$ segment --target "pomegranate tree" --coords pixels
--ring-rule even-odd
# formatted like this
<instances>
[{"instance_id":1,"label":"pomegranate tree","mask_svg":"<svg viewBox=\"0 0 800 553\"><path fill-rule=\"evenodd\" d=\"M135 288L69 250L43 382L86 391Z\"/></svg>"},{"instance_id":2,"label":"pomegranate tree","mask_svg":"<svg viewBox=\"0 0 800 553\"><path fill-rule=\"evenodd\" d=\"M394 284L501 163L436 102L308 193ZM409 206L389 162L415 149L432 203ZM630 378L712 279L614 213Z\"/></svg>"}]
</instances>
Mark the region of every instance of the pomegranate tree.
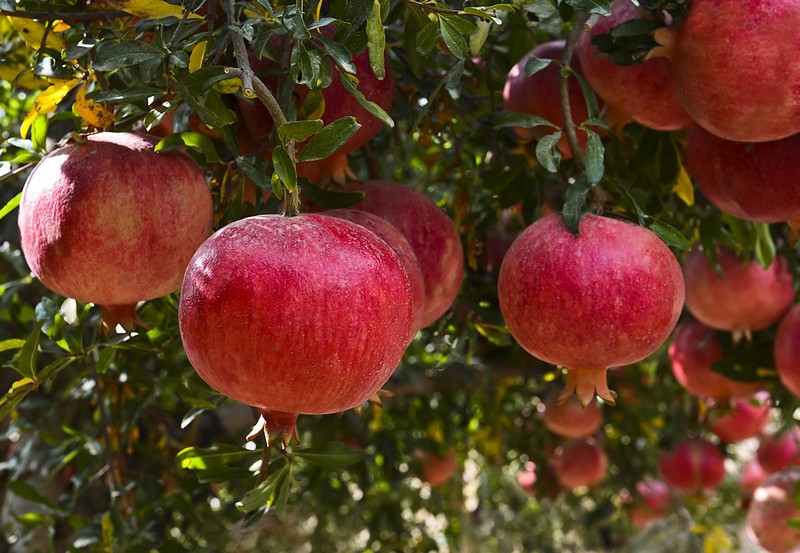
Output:
<instances>
[{"instance_id":1,"label":"pomegranate tree","mask_svg":"<svg viewBox=\"0 0 800 553\"><path fill-rule=\"evenodd\" d=\"M795 553L800 550L800 528L793 526L792 522L800 519L800 509L797 505L796 500L798 485L800 481L800 473L796 472L773 474L755 490L747 515L747 534L752 540L770 553Z\"/></svg>"},{"instance_id":2,"label":"pomegranate tree","mask_svg":"<svg viewBox=\"0 0 800 553\"><path fill-rule=\"evenodd\" d=\"M771 265L765 269L754 260L743 262L733 251L723 247L717 247L717 260L723 273L719 275L700 249L693 250L685 259L684 276L686 283L686 306L693 315L705 325L718 330L730 331L738 335L748 335L752 332L762 330L776 323L793 302L794 294L792 277L783 258L777 256Z\"/></svg>"},{"instance_id":3,"label":"pomegranate tree","mask_svg":"<svg viewBox=\"0 0 800 553\"><path fill-rule=\"evenodd\" d=\"M730 405L719 406L710 411L708 417L708 425L710 430L724 442L733 443L755 437L762 433L770 418L770 404L768 395L764 391L750 398L733 400Z\"/></svg>"},{"instance_id":4,"label":"pomegranate tree","mask_svg":"<svg viewBox=\"0 0 800 553\"><path fill-rule=\"evenodd\" d=\"M559 403L554 394L547 399L543 419L545 426L552 432L563 437L570 438L584 437L593 434L600 428L603 419L602 412L594 400L590 401L585 407L578 400L576 396L572 396L566 401Z\"/></svg>"},{"instance_id":5,"label":"pomegranate tree","mask_svg":"<svg viewBox=\"0 0 800 553\"><path fill-rule=\"evenodd\" d=\"M725 476L724 457L719 448L702 439L685 439L678 442L671 451L662 453L658 462L660 472L664 481L673 487L685 493L696 493L713 491L721 484Z\"/></svg>"},{"instance_id":6,"label":"pomegranate tree","mask_svg":"<svg viewBox=\"0 0 800 553\"><path fill-rule=\"evenodd\" d=\"M137 321L135 310L137 302L162 296L178 290L186 267L194 252L212 231L213 206L210 192L199 166L188 156L180 152L156 153L154 147L159 138L140 134L103 132L58 149L43 158L29 175L22 194L19 217L22 250L31 269L46 287L62 295L102 306L104 328L109 332L119 324L130 331Z\"/></svg>"},{"instance_id":7,"label":"pomegranate tree","mask_svg":"<svg viewBox=\"0 0 800 553\"><path fill-rule=\"evenodd\" d=\"M583 486L592 486L602 481L606 476L608 468L608 460L605 452L600 444L592 438L581 438L569 442L556 448L551 459L552 464L562 488L571 489Z\"/></svg>"},{"instance_id":8,"label":"pomegranate tree","mask_svg":"<svg viewBox=\"0 0 800 553\"><path fill-rule=\"evenodd\" d=\"M794 395L800 397L800 304L792 307L782 320L778 328L774 344L774 355L777 373L784 386Z\"/></svg>"},{"instance_id":9,"label":"pomegranate tree","mask_svg":"<svg viewBox=\"0 0 800 553\"><path fill-rule=\"evenodd\" d=\"M582 404L590 403L595 392L612 405L614 400L606 382L606 369L633 363L646 357L658 348L675 326L683 304L684 286L679 265L672 253L656 235L642 227L618 220L591 215L585 216L580 225L580 236L573 235L566 227L560 214L552 214L536 221L517 238L503 261L499 275L498 292L500 307L510 332L524 349L539 359L567 368L567 385L559 397L564 401L574 390Z\"/></svg>"},{"instance_id":10,"label":"pomegranate tree","mask_svg":"<svg viewBox=\"0 0 800 553\"><path fill-rule=\"evenodd\" d=\"M625 66L617 65L593 46L591 40L595 36L608 33L615 27L627 21L650 16L650 11L637 6L628 0L617 0L611 4L612 12L610 16L601 18L592 28L590 32L582 34L577 50L583 74L596 93L605 102L609 121L621 125L633 121L651 129L669 131L683 129L693 122L680 103L674 83L671 61L663 57L652 58L642 63Z\"/></svg>"},{"instance_id":11,"label":"pomegranate tree","mask_svg":"<svg viewBox=\"0 0 800 553\"><path fill-rule=\"evenodd\" d=\"M406 347L413 320L410 282L400 258L386 243L364 227L335 217L312 214L289 217L270 215L250 217L234 222L214 234L199 248L186 271L179 311L180 330L187 356L198 374L213 388L238 401L261 409L267 437L290 439L298 414L322 414L338 412L357 406L376 393L394 371Z\"/></svg>"},{"instance_id":12,"label":"pomegranate tree","mask_svg":"<svg viewBox=\"0 0 800 553\"><path fill-rule=\"evenodd\" d=\"M789 430L781 433L763 437L757 451L757 458L759 463L766 472L770 474L780 471L791 465L800 465L800 428L794 426Z\"/></svg>"}]
</instances>

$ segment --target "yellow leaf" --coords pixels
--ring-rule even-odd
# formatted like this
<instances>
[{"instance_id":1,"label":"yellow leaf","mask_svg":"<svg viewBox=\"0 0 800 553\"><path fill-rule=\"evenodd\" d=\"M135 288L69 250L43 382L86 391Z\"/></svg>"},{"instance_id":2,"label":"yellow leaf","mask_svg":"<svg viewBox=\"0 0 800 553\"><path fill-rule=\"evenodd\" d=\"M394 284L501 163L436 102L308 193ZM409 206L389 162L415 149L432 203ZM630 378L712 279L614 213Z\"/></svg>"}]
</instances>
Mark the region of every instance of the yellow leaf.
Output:
<instances>
[{"instance_id":1,"label":"yellow leaf","mask_svg":"<svg viewBox=\"0 0 800 553\"><path fill-rule=\"evenodd\" d=\"M10 82L16 88L20 88L28 90L40 90L50 85L46 80L36 77L26 64L16 64L0 65L0 81Z\"/></svg>"},{"instance_id":2,"label":"yellow leaf","mask_svg":"<svg viewBox=\"0 0 800 553\"><path fill-rule=\"evenodd\" d=\"M81 79L72 79L70 80L59 80L43 91L37 96L31 109L25 118L20 128L20 134L22 138L26 137L31 125L32 125L38 115L45 114L53 112L64 97L76 86L82 82Z\"/></svg>"},{"instance_id":3,"label":"yellow leaf","mask_svg":"<svg viewBox=\"0 0 800 553\"><path fill-rule=\"evenodd\" d=\"M189 61L189 66L188 66L190 73L191 73L201 68L204 60L207 46L207 41L203 41L196 44L192 49Z\"/></svg>"},{"instance_id":4,"label":"yellow leaf","mask_svg":"<svg viewBox=\"0 0 800 553\"><path fill-rule=\"evenodd\" d=\"M76 100L74 106L74 110L82 119L84 125L104 129L114 123L114 114L109 110L100 104L96 104L92 100L86 99L87 87L83 85L76 95Z\"/></svg>"},{"instance_id":5,"label":"yellow leaf","mask_svg":"<svg viewBox=\"0 0 800 553\"><path fill-rule=\"evenodd\" d=\"M241 79L237 77L232 78L223 80L218 82L213 85L213 89L222 94L233 94L237 92L241 89L242 85Z\"/></svg>"},{"instance_id":6,"label":"yellow leaf","mask_svg":"<svg viewBox=\"0 0 800 553\"><path fill-rule=\"evenodd\" d=\"M25 18L8 16L8 20L14 28L20 35L29 47L37 51L42 45L42 41L45 35L46 28L43 24L33 20ZM66 48L65 41L50 28L45 41L45 47L60 51Z\"/></svg>"},{"instance_id":7,"label":"yellow leaf","mask_svg":"<svg viewBox=\"0 0 800 553\"><path fill-rule=\"evenodd\" d=\"M731 551L733 544L726 534L725 530L720 526L716 526L705 535L703 545L703 553L723 553L727 551Z\"/></svg>"},{"instance_id":8,"label":"yellow leaf","mask_svg":"<svg viewBox=\"0 0 800 553\"><path fill-rule=\"evenodd\" d=\"M675 192L681 200L689 206L694 205L694 188L692 184L691 179L684 167L683 164L680 164L679 174L676 182L673 188L673 192Z\"/></svg>"},{"instance_id":9,"label":"yellow leaf","mask_svg":"<svg viewBox=\"0 0 800 553\"><path fill-rule=\"evenodd\" d=\"M68 30L72 27L66 23L62 21L55 23L52 30L52 31L57 32L63 32Z\"/></svg>"},{"instance_id":10,"label":"yellow leaf","mask_svg":"<svg viewBox=\"0 0 800 553\"><path fill-rule=\"evenodd\" d=\"M170 17L182 18L184 13L182 6L171 4L162 0L109 0L109 3L116 8L141 18L155 20ZM194 13L190 13L187 18L194 19L202 19L202 16Z\"/></svg>"}]
</instances>

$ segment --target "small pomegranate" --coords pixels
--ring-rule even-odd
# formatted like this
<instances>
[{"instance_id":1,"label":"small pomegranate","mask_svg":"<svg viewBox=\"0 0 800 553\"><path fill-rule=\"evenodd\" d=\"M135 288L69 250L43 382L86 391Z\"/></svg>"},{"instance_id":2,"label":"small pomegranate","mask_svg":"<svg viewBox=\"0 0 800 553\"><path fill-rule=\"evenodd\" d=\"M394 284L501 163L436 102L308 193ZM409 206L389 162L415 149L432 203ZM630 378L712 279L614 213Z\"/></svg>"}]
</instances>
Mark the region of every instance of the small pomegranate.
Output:
<instances>
[{"instance_id":1,"label":"small pomegranate","mask_svg":"<svg viewBox=\"0 0 800 553\"><path fill-rule=\"evenodd\" d=\"M519 484L526 493L531 496L535 495L535 486L537 479L536 464L531 461L529 461L524 464L523 470L517 474L517 480Z\"/></svg>"},{"instance_id":2,"label":"small pomegranate","mask_svg":"<svg viewBox=\"0 0 800 553\"><path fill-rule=\"evenodd\" d=\"M716 446L702 439L686 439L678 442L672 451L662 453L658 463L662 478L671 486L683 492L691 494L715 490L725 478L724 456Z\"/></svg>"},{"instance_id":3,"label":"small pomegranate","mask_svg":"<svg viewBox=\"0 0 800 553\"><path fill-rule=\"evenodd\" d=\"M443 485L451 479L458 468L456 456L454 449L450 449L444 457L428 451L417 451L417 457L421 464L423 478L433 487L438 487Z\"/></svg>"},{"instance_id":4,"label":"small pomegranate","mask_svg":"<svg viewBox=\"0 0 800 553\"><path fill-rule=\"evenodd\" d=\"M395 370L407 344L413 319L411 290L408 276L398 255L372 232L349 221L317 214L288 217L269 215L251 217L234 222L214 234L199 248L186 271L179 311L180 330L187 356L198 374L213 388L240 402L260 408L268 438L291 439L297 414L325 414L343 411L360 404L377 392Z\"/></svg>"},{"instance_id":5,"label":"small pomegranate","mask_svg":"<svg viewBox=\"0 0 800 553\"><path fill-rule=\"evenodd\" d=\"M680 103L674 83L671 62L662 56L629 66L618 66L593 46L590 40L595 36L608 33L615 27L627 21L649 16L650 12L626 0L617 0L611 4L612 12L610 16L601 18L588 33L583 33L577 50L584 76L597 94L605 102L609 120L621 125L631 121L652 129L666 131L678 130L689 126L693 122Z\"/></svg>"},{"instance_id":6,"label":"small pomegranate","mask_svg":"<svg viewBox=\"0 0 800 553\"><path fill-rule=\"evenodd\" d=\"M784 386L795 396L800 397L800 303L791 308L782 320L778 328L774 344L774 355L777 373Z\"/></svg>"},{"instance_id":7,"label":"small pomegranate","mask_svg":"<svg viewBox=\"0 0 800 553\"><path fill-rule=\"evenodd\" d=\"M750 396L760 390L764 384L756 382L738 382L712 370L713 365L722 359L723 352L713 331L702 324L692 320L685 320L677 326L673 335L673 340L668 350L673 372L677 380L687 391L698 396L722 400L734 397Z\"/></svg>"},{"instance_id":8,"label":"small pomegranate","mask_svg":"<svg viewBox=\"0 0 800 553\"><path fill-rule=\"evenodd\" d=\"M746 497L750 497L753 493L769 475L758 462L757 458L752 458L745 466L742 471L740 478L740 487L743 493Z\"/></svg>"},{"instance_id":9,"label":"small pomegranate","mask_svg":"<svg viewBox=\"0 0 800 553\"><path fill-rule=\"evenodd\" d=\"M780 140L755 144L729 141L715 136L697 125L689 130L686 152L688 168L698 187L712 204L724 212L746 220L770 223L800 219L800 191L796 185L800 174L800 134Z\"/></svg>"},{"instance_id":10,"label":"small pomegranate","mask_svg":"<svg viewBox=\"0 0 800 553\"><path fill-rule=\"evenodd\" d=\"M791 275L783 258L777 257L771 266L765 269L754 260L744 263L733 251L720 246L717 251L717 259L722 271L722 277L718 274L700 249L693 250L685 259L684 276L686 283L686 306L695 317L705 325L718 330L730 331L738 335L748 335L752 332L762 330L776 323L793 302L795 294Z\"/></svg>"},{"instance_id":11,"label":"small pomegranate","mask_svg":"<svg viewBox=\"0 0 800 553\"><path fill-rule=\"evenodd\" d=\"M567 385L558 398L565 400L574 390L582 404L589 404L596 391L608 404L615 402L606 382L606 369L633 363L646 357L658 348L675 326L683 304L684 286L679 266L673 254L659 238L647 229L622 221L591 215L586 216L580 224L580 236L575 236L565 227L561 214L553 214L541 218L526 229L513 244L504 260L499 274L498 293L500 307L510 332L524 349L539 359L567 368Z\"/></svg>"},{"instance_id":12,"label":"small pomegranate","mask_svg":"<svg viewBox=\"0 0 800 553\"><path fill-rule=\"evenodd\" d=\"M709 429L724 442L733 443L755 437L762 433L770 417L770 407L769 398L766 393L761 393L751 398L733 400L731 406L724 406L713 409L708 415Z\"/></svg>"},{"instance_id":13,"label":"small pomegranate","mask_svg":"<svg viewBox=\"0 0 800 553\"><path fill-rule=\"evenodd\" d=\"M602 412L594 400L590 401L585 408L578 400L576 396L572 396L566 401L559 404L555 395L553 395L547 399L543 420L545 426L552 432L562 437L571 438L585 437L595 433L600 428L603 419Z\"/></svg>"},{"instance_id":14,"label":"small pomegranate","mask_svg":"<svg viewBox=\"0 0 800 553\"><path fill-rule=\"evenodd\" d=\"M796 472L773 474L755 490L747 515L747 534L752 540L770 553L797 553L800 549L800 529L789 524L800 519L800 508L796 503L797 490L800 483L800 473Z\"/></svg>"},{"instance_id":15,"label":"small pomegranate","mask_svg":"<svg viewBox=\"0 0 800 553\"><path fill-rule=\"evenodd\" d=\"M135 307L137 302L162 296L178 290L186 267L194 252L212 231L213 217L212 198L204 177L196 163L187 155L177 152L160 154L153 151L158 138L140 134L103 132L56 150L44 157L29 175L22 194L19 216L22 249L29 266L45 286L59 294L102 306L104 327L108 332L119 324L131 331L136 322Z\"/></svg>"},{"instance_id":16,"label":"small pomegranate","mask_svg":"<svg viewBox=\"0 0 800 553\"><path fill-rule=\"evenodd\" d=\"M766 472L770 474L780 471L791 465L800 465L800 428L793 426L790 430L782 433L763 437L757 451L757 458L759 463Z\"/></svg>"},{"instance_id":17,"label":"small pomegranate","mask_svg":"<svg viewBox=\"0 0 800 553\"><path fill-rule=\"evenodd\" d=\"M660 480L650 478L637 482L636 487L637 494L636 503L629 511L629 515L633 524L638 528L642 528L665 517L668 511L671 500L671 496L669 488L665 483Z\"/></svg>"},{"instance_id":18,"label":"small pomegranate","mask_svg":"<svg viewBox=\"0 0 800 553\"><path fill-rule=\"evenodd\" d=\"M573 489L584 486L593 486L602 481L606 476L608 468L608 460L605 452L600 444L592 438L581 438L569 442L556 448L552 459L552 463L557 476L562 487L568 489Z\"/></svg>"}]
</instances>

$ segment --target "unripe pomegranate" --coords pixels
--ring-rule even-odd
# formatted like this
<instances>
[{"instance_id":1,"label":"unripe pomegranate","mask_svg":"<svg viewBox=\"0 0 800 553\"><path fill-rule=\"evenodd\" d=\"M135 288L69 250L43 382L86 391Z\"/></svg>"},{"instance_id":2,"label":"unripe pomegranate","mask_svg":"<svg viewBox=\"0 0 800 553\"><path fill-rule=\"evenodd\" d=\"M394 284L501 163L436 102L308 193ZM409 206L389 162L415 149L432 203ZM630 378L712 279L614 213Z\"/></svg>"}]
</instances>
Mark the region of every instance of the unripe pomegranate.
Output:
<instances>
[{"instance_id":1,"label":"unripe pomegranate","mask_svg":"<svg viewBox=\"0 0 800 553\"><path fill-rule=\"evenodd\" d=\"M612 12L610 16L601 18L592 28L590 32L582 34L577 50L584 76L597 94L605 102L610 121L623 125L631 120L651 129L669 131L683 129L693 122L680 103L674 83L671 62L663 57L653 58L642 63L625 66L617 65L593 46L590 40L595 36L608 33L615 27L627 21L649 16L650 12L637 6L628 0L617 0L611 4Z\"/></svg>"},{"instance_id":2,"label":"unripe pomegranate","mask_svg":"<svg viewBox=\"0 0 800 553\"><path fill-rule=\"evenodd\" d=\"M763 437L757 451L757 458L759 463L766 472L770 474L780 471L791 465L800 465L800 448L797 443L800 443L800 428L793 426L790 430L782 433Z\"/></svg>"},{"instance_id":3,"label":"unripe pomegranate","mask_svg":"<svg viewBox=\"0 0 800 553\"><path fill-rule=\"evenodd\" d=\"M569 442L556 448L552 459L552 463L560 483L565 489L572 489L583 486L592 486L599 483L606 477L608 466L608 460L605 452L600 444L592 438L581 438Z\"/></svg>"},{"instance_id":4,"label":"unripe pomegranate","mask_svg":"<svg viewBox=\"0 0 800 553\"><path fill-rule=\"evenodd\" d=\"M708 416L709 429L724 442L733 443L755 437L762 433L770 417L770 405L768 395L764 392L750 398L733 400L731 406L724 406L713 409Z\"/></svg>"},{"instance_id":5,"label":"unripe pomegranate","mask_svg":"<svg viewBox=\"0 0 800 553\"><path fill-rule=\"evenodd\" d=\"M395 182L371 180L347 186L347 190L360 190L365 192L365 198L352 208L369 212L385 219L397 228L408 241L417 258L423 275L425 287L425 300L421 319L423 327L432 324L450 308L460 289L464 271L463 250L458 232L449 217L428 198L415 190Z\"/></svg>"},{"instance_id":6,"label":"unripe pomegranate","mask_svg":"<svg viewBox=\"0 0 800 553\"><path fill-rule=\"evenodd\" d=\"M713 134L728 140L755 142L778 140L800 132L800 61L795 54L800 48L800 5L794 0L692 0L688 14L673 37L662 35L672 58L676 85L684 108L695 121Z\"/></svg>"},{"instance_id":7,"label":"unripe pomegranate","mask_svg":"<svg viewBox=\"0 0 800 553\"><path fill-rule=\"evenodd\" d=\"M349 221L317 214L286 217L271 215L250 217L232 223L211 236L198 250L186 271L179 311L180 330L187 356L198 374L213 388L238 401L261 409L268 437L291 438L297 414L324 414L338 412L357 406L373 395L388 380L401 358L412 328L412 296L408 277L399 256L374 233Z\"/></svg>"},{"instance_id":8,"label":"unripe pomegranate","mask_svg":"<svg viewBox=\"0 0 800 553\"><path fill-rule=\"evenodd\" d=\"M177 290L191 256L212 231L213 211L211 195L202 172L190 157L180 152L156 153L153 149L159 138L139 134L103 132L58 149L44 157L30 174L24 188L20 205L19 224L24 255L31 269L46 287L62 295L101 306L105 330L112 330L118 323L130 331L136 322L135 307L137 302L163 296Z\"/></svg>"},{"instance_id":9,"label":"unripe pomegranate","mask_svg":"<svg viewBox=\"0 0 800 553\"><path fill-rule=\"evenodd\" d=\"M601 410L593 399L584 407L577 398L573 396L559 404L555 395L553 395L547 399L543 420L545 426L552 432L562 437L571 438L585 437L595 433L600 428L603 419Z\"/></svg>"},{"instance_id":10,"label":"unripe pomegranate","mask_svg":"<svg viewBox=\"0 0 800 553\"><path fill-rule=\"evenodd\" d=\"M740 478L740 487L744 495L748 497L752 495L755 490L759 487L768 476L768 474L759 463L757 458L752 458L745 466L742 471Z\"/></svg>"},{"instance_id":11,"label":"unripe pomegranate","mask_svg":"<svg viewBox=\"0 0 800 553\"><path fill-rule=\"evenodd\" d=\"M747 515L747 534L752 540L770 553L797 553L800 549L800 529L789 524L800 519L800 509L796 502L797 489L800 482L800 473L795 472L772 475L755 490Z\"/></svg>"},{"instance_id":12,"label":"unripe pomegranate","mask_svg":"<svg viewBox=\"0 0 800 553\"><path fill-rule=\"evenodd\" d=\"M531 57L558 60L562 57L565 45L565 41L553 41L539 45L517 62L508 73L503 91L504 107L506 111L530 114L541 117L563 128L564 122L561 108L560 91L561 72L558 63L553 63L529 77L525 74L525 65ZM577 125L588 118L588 111L581 91L576 79L570 78L568 85L569 97L572 117ZM554 129L547 127L538 127L531 129L519 128L515 130L521 139L528 141L553 133ZM564 160L573 157L565 135L561 137L558 146ZM578 137L582 150L586 147L587 134L578 130ZM580 73L580 62L575 55L570 66Z\"/></svg>"},{"instance_id":13,"label":"unripe pomegranate","mask_svg":"<svg viewBox=\"0 0 800 553\"><path fill-rule=\"evenodd\" d=\"M575 236L565 227L561 214L552 214L540 219L527 228L513 244L504 260L499 274L498 293L500 307L510 332L524 349L539 359L568 368L567 385L559 398L566 399L574 390L582 403L587 404L596 393L613 405L613 397L606 384L606 369L633 363L646 357L658 348L673 329L683 305L684 287L679 265L672 253L658 237L647 229L622 221L591 215L586 216L580 224L580 236Z\"/></svg>"},{"instance_id":14,"label":"unripe pomegranate","mask_svg":"<svg viewBox=\"0 0 800 553\"><path fill-rule=\"evenodd\" d=\"M717 260L722 270L722 277L716 272L701 250L695 249L685 258L684 275L686 283L686 307L700 322L712 328L745 335L767 328L776 322L792 303L795 295L791 275L783 258L778 257L766 270L754 260L744 263L733 251L720 246L717 250Z\"/></svg>"},{"instance_id":15,"label":"unripe pomegranate","mask_svg":"<svg viewBox=\"0 0 800 553\"><path fill-rule=\"evenodd\" d=\"M750 396L760 390L764 385L759 382L741 382L733 380L713 370L712 366L723 358L723 352L713 331L697 321L686 320L677 325L673 336L673 340L668 350L673 373L680 384L689 392L699 396L721 400L736 397Z\"/></svg>"},{"instance_id":16,"label":"unripe pomegranate","mask_svg":"<svg viewBox=\"0 0 800 553\"><path fill-rule=\"evenodd\" d=\"M454 449L450 449L447 454L443 457L428 451L417 451L417 457L421 464L423 478L433 487L438 487L443 485L452 478L457 469L457 461Z\"/></svg>"},{"instance_id":17,"label":"unripe pomegranate","mask_svg":"<svg viewBox=\"0 0 800 553\"><path fill-rule=\"evenodd\" d=\"M784 386L795 396L800 397L800 303L790 309L779 325L774 344L774 355L777 373Z\"/></svg>"},{"instance_id":18,"label":"unripe pomegranate","mask_svg":"<svg viewBox=\"0 0 800 553\"><path fill-rule=\"evenodd\" d=\"M672 451L662 453L658 463L662 478L671 486L685 493L699 493L703 491L708 492L715 489L721 484L725 477L724 456L716 446L702 439L686 439L678 442Z\"/></svg>"},{"instance_id":19,"label":"unripe pomegranate","mask_svg":"<svg viewBox=\"0 0 800 553\"><path fill-rule=\"evenodd\" d=\"M724 212L746 220L771 223L800 219L800 189L796 186L800 175L800 133L781 140L759 143L733 142L717 137L698 126L693 126L689 131L686 152L688 168L698 187L712 204Z\"/></svg>"}]
</instances>

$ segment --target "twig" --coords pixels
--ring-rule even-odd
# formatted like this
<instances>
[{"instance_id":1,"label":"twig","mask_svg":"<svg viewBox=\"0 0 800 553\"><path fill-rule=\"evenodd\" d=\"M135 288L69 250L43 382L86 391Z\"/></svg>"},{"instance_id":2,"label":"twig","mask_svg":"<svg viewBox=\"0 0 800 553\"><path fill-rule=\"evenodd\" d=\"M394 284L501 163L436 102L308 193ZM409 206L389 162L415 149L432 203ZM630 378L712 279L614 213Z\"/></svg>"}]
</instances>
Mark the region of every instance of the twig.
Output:
<instances>
[{"instance_id":1,"label":"twig","mask_svg":"<svg viewBox=\"0 0 800 553\"><path fill-rule=\"evenodd\" d=\"M167 45L167 49L171 51L184 24L188 18L190 14L194 11L195 1L190 1L183 11L183 14L177 25L169 42Z\"/></svg>"},{"instance_id":2,"label":"twig","mask_svg":"<svg viewBox=\"0 0 800 553\"><path fill-rule=\"evenodd\" d=\"M26 171L35 165L36 163L30 162L0 177L0 185L7 180L11 179L22 173Z\"/></svg>"},{"instance_id":3,"label":"twig","mask_svg":"<svg viewBox=\"0 0 800 553\"><path fill-rule=\"evenodd\" d=\"M7 16L44 21L83 21L107 18L114 18L131 17L127 12L119 10L72 12L41 12L19 11L0 10L0 16Z\"/></svg>"},{"instance_id":4,"label":"twig","mask_svg":"<svg viewBox=\"0 0 800 553\"><path fill-rule=\"evenodd\" d=\"M585 163L584 156L577 137L576 126L572 116L569 93L569 80L570 76L569 71L562 71L562 78L560 84L560 93L561 107L564 129L572 156L580 172L585 171ZM567 40L561 60L562 66L566 68L570 67L573 54L578 40L588 19L588 14L583 13L579 13L575 21L574 26Z\"/></svg>"}]
</instances>

